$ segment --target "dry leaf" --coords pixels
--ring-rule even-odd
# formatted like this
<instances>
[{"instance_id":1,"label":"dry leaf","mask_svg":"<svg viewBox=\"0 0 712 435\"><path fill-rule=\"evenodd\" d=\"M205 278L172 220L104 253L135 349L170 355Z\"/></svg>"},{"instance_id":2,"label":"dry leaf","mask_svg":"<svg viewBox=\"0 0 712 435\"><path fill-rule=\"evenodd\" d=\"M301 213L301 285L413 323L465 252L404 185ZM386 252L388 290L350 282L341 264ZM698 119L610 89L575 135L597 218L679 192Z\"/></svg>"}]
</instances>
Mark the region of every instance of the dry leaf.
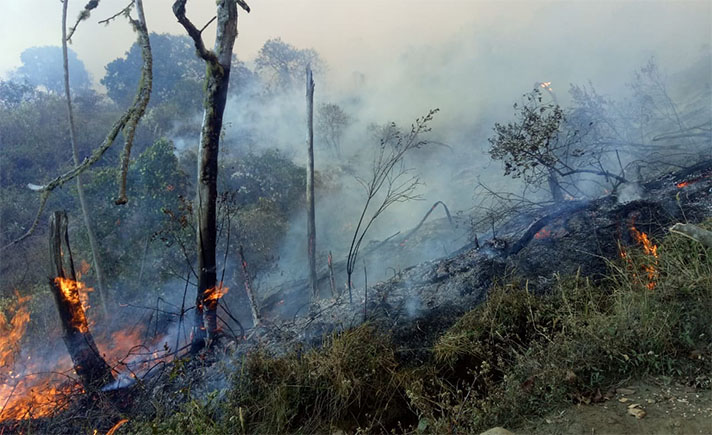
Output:
<instances>
[{"instance_id":1,"label":"dry leaf","mask_svg":"<svg viewBox=\"0 0 712 435\"><path fill-rule=\"evenodd\" d=\"M644 418L647 414L645 410L639 407L628 408L628 413L631 415L636 417L636 419L640 419Z\"/></svg>"}]
</instances>

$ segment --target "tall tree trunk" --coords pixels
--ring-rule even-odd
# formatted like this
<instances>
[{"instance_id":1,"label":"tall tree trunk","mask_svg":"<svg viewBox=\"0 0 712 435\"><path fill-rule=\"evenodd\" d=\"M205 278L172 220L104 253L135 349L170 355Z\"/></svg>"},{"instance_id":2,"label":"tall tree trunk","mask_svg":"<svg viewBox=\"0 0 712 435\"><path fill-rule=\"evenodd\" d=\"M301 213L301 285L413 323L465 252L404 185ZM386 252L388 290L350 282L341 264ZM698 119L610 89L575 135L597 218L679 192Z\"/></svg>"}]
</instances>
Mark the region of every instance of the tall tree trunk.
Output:
<instances>
[{"instance_id":1,"label":"tall tree trunk","mask_svg":"<svg viewBox=\"0 0 712 435\"><path fill-rule=\"evenodd\" d=\"M84 222L88 237L96 276L96 285L103 317L108 318L108 313L106 305L106 294L104 284L103 272L100 259L96 237L92 224L85 196L81 173L76 178L77 191ZM62 43L64 78L64 83L70 138L72 149L72 155L75 166L79 166L80 162L79 160L73 111L70 88L68 61L67 36L66 22L67 18L67 12L69 0L64 0L62 14Z\"/></svg>"},{"instance_id":2,"label":"tall tree trunk","mask_svg":"<svg viewBox=\"0 0 712 435\"><path fill-rule=\"evenodd\" d=\"M315 212L314 189L314 175L313 130L313 108L314 86L312 71L310 65L306 66L306 94L307 116L307 138L308 158L306 188L307 214L307 242L309 269L309 279L313 300L316 300L318 296L318 286L316 266L315 241Z\"/></svg>"},{"instance_id":3,"label":"tall tree trunk","mask_svg":"<svg viewBox=\"0 0 712 435\"><path fill-rule=\"evenodd\" d=\"M84 309L81 304L79 292L80 285L77 281L70 247L67 229L68 225L66 213L62 211L57 211L50 216L50 226L49 249L51 263L49 285L55 299L63 332L63 339L74 364L74 368L86 390L96 389L114 380L109 366L100 355L89 329Z\"/></svg>"},{"instance_id":4,"label":"tall tree trunk","mask_svg":"<svg viewBox=\"0 0 712 435\"><path fill-rule=\"evenodd\" d=\"M218 162L220 137L227 97L232 56L234 44L237 34L237 4L249 12L249 8L241 0L217 0L217 33L213 52L206 49L201 36L202 32L185 16L185 7L187 0L176 0L173 5L173 12L193 40L198 54L206 63L206 72L204 88L204 113L198 155L198 172L196 206L197 228L198 284L191 351L196 352L205 345L206 339L210 341L215 338L219 331L217 325L217 299L208 297L216 286L216 246L217 240L216 211Z\"/></svg>"}]
</instances>

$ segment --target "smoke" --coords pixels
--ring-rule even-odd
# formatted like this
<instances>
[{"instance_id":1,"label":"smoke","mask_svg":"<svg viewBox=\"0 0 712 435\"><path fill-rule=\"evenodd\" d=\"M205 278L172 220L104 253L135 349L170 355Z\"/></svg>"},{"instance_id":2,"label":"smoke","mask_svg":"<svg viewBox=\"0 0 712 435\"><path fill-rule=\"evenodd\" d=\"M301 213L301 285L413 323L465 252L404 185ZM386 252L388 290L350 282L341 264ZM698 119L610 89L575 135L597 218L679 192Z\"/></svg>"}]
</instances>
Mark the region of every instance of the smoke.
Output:
<instances>
[{"instance_id":1,"label":"smoke","mask_svg":"<svg viewBox=\"0 0 712 435\"><path fill-rule=\"evenodd\" d=\"M370 229L367 239L382 240L399 231L404 232L416 225L434 201L443 201L454 211L466 212L474 205L473 189L478 180L516 191L521 184L501 177L501 166L491 161L486 151L494 122L505 122L513 117L512 105L537 82L548 81L562 106L570 104L569 85L591 82L600 94L617 97L628 93L633 71L654 56L663 72L673 75L709 52L709 4L646 3L596 4L589 2L556 3L512 4L477 3L483 15L451 31L438 33L438 38L424 41L414 35L413 29L404 30L404 35L386 33L378 47L369 46L370 51L346 53L340 34L328 39L341 48L337 54L326 41L313 46L325 56L329 69L316 80L315 106L332 102L342 107L353 121L344 132L341 157L335 156L317 135L315 167L322 183L317 194L317 252L325 264L327 251L333 251L336 260L344 259L366 196L354 176L366 176L377 142L367 127L393 121L406 130L415 118L434 108L440 109L427 138L437 144L414 153L405 162L422 181L418 191L422 200L393 205ZM257 151L277 147L301 166L306 163L304 90L297 87L272 98L232 98L228 104L226 138L234 147ZM301 211L293 217L280 253L280 276L305 277L305 215ZM424 243L422 260L442 255L441 240ZM375 265L374 278L386 276L386 269L403 266L399 257ZM403 16L393 24L393 32L403 29L410 16ZM632 187L624 187L622 195L627 196ZM343 40L350 41L351 35L343 35Z\"/></svg>"}]
</instances>

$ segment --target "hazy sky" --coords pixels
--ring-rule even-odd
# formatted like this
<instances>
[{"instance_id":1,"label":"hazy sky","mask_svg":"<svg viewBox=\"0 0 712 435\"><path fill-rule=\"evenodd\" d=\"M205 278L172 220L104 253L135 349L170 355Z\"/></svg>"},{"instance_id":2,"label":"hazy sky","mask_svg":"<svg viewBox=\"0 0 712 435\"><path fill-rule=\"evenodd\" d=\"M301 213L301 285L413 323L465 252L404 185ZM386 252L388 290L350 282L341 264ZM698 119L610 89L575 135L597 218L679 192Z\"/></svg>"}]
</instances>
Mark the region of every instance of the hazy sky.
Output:
<instances>
[{"instance_id":1,"label":"hazy sky","mask_svg":"<svg viewBox=\"0 0 712 435\"><path fill-rule=\"evenodd\" d=\"M538 63L565 65L566 70L588 68L592 78L596 78L599 70L612 69L616 61L635 63L654 54L665 65L674 67L680 58L693 56L712 40L712 2L592 1L553 2L549 1L399 0L251 0L252 14L241 13L236 53L243 60L252 60L266 39L278 36L299 48L315 48L327 61L330 67L330 79L337 82L347 80L356 71L375 74L402 60L404 56L418 57L425 63L452 61L442 47L457 46L457 56L466 56L485 64L492 62L494 71L503 60L514 68L523 68L509 59L524 58L530 64L533 51ZM58 0L29 1L23 0L1 0L3 13L0 17L0 75L20 64L20 53L30 46L59 45L61 4ZM126 6L127 0L103 0L90 19L81 25L72 46L97 81L102 77L104 65L124 53L135 39L124 18L107 26L95 24L99 20L111 15ZM184 33L171 13L172 0L144 0L149 29L155 32ZM214 0L188 0L189 17L199 26L214 14ZM75 18L87 0L75 0L70 3L70 21Z\"/></svg>"}]
</instances>

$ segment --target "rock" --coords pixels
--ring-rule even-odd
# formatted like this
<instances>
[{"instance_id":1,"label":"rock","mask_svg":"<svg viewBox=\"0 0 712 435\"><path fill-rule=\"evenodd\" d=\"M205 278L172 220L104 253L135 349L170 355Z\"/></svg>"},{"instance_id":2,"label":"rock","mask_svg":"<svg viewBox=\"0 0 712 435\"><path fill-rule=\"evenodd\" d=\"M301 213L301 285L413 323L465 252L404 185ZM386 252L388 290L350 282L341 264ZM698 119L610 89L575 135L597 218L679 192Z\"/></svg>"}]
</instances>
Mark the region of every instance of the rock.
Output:
<instances>
[{"instance_id":1,"label":"rock","mask_svg":"<svg viewBox=\"0 0 712 435\"><path fill-rule=\"evenodd\" d=\"M624 395L630 395L635 394L635 390L627 388L618 388L617 390L616 388L616 393Z\"/></svg>"},{"instance_id":2,"label":"rock","mask_svg":"<svg viewBox=\"0 0 712 435\"><path fill-rule=\"evenodd\" d=\"M481 433L480 435L515 435L514 433L501 427L495 427Z\"/></svg>"}]
</instances>

